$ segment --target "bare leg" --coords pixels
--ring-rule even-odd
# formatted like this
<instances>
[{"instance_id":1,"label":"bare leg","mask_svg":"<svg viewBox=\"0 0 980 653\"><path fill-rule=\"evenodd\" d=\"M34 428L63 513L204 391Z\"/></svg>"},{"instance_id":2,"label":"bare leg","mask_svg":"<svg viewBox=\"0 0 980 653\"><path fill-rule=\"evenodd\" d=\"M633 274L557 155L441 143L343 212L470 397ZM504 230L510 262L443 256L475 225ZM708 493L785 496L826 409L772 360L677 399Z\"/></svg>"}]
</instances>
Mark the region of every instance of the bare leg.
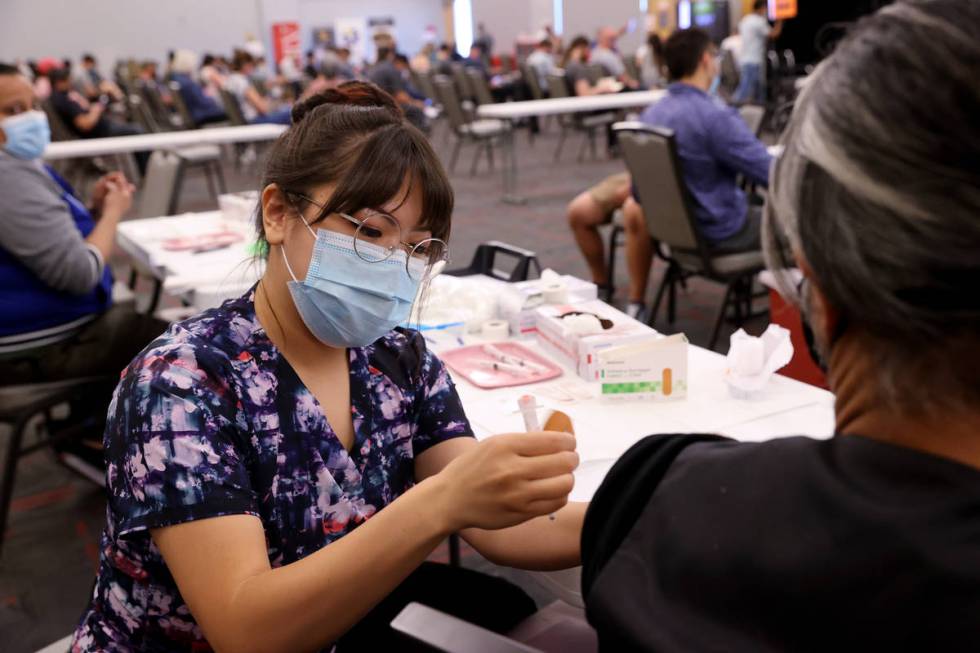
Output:
<instances>
[{"instance_id":1,"label":"bare leg","mask_svg":"<svg viewBox=\"0 0 980 653\"><path fill-rule=\"evenodd\" d=\"M652 262L653 248L641 206L630 196L623 206L625 222L626 246L626 255L629 278L629 291L628 300L632 303L644 303Z\"/></svg>"},{"instance_id":2,"label":"bare leg","mask_svg":"<svg viewBox=\"0 0 980 653\"><path fill-rule=\"evenodd\" d=\"M587 190L580 194L568 205L567 214L570 227L589 268L594 283L601 286L608 285L609 281L605 262L604 245L598 227L608 220L609 216L603 212L602 208L593 198Z\"/></svg>"}]
</instances>

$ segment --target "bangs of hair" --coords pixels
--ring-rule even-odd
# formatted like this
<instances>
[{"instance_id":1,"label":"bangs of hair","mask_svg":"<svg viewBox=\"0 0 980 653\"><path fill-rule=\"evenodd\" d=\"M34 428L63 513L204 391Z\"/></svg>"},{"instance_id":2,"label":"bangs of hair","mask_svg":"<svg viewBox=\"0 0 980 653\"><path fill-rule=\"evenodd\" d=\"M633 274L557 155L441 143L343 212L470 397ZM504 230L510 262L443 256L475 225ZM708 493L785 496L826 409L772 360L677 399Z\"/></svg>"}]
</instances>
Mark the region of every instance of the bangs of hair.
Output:
<instances>
[{"instance_id":1,"label":"bangs of hair","mask_svg":"<svg viewBox=\"0 0 980 653\"><path fill-rule=\"evenodd\" d=\"M368 136L360 148L355 162L351 165L314 222L318 222L330 214L342 212L352 214L363 209L382 210L391 203L401 206L416 187L420 188L422 199L421 215L416 229L430 231L434 237L448 242L455 194L436 154L423 134L409 124L387 125ZM407 181L407 190L400 196ZM388 208L389 213L396 209Z\"/></svg>"}]
</instances>

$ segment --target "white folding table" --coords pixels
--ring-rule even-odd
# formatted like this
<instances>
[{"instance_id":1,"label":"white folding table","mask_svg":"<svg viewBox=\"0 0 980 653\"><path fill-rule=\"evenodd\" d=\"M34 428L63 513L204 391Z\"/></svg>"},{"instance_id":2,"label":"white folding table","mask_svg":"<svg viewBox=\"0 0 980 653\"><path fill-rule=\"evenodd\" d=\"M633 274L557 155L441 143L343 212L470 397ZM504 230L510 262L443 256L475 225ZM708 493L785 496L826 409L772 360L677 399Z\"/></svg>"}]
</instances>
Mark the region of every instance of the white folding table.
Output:
<instances>
[{"instance_id":1,"label":"white folding table","mask_svg":"<svg viewBox=\"0 0 980 653\"><path fill-rule=\"evenodd\" d=\"M515 148L513 123L518 120L535 116L561 115L644 107L659 101L667 92L663 90L631 92L500 103L482 105L477 108L477 116L482 119L496 119L509 121L512 128L505 133L502 143L506 151L502 167L503 177L503 202L520 204L526 202L526 198L517 195L517 165Z\"/></svg>"},{"instance_id":2,"label":"white folding table","mask_svg":"<svg viewBox=\"0 0 980 653\"><path fill-rule=\"evenodd\" d=\"M52 160L115 155L143 151L162 150L209 144L241 143L274 140L286 130L286 126L273 124L217 127L180 131L54 142L48 145L42 157L46 160Z\"/></svg>"},{"instance_id":3,"label":"white folding table","mask_svg":"<svg viewBox=\"0 0 980 653\"><path fill-rule=\"evenodd\" d=\"M192 306L201 310L217 305L222 301L242 294L261 277L265 265L252 254L255 232L253 224L224 218L220 210L125 221L119 223L115 243L129 256L140 269L153 276L161 285L162 290L168 294L179 297ZM241 235L241 240L228 246L206 251L174 251L167 248L167 241L177 238L190 238L220 231L230 231Z\"/></svg>"}]
</instances>

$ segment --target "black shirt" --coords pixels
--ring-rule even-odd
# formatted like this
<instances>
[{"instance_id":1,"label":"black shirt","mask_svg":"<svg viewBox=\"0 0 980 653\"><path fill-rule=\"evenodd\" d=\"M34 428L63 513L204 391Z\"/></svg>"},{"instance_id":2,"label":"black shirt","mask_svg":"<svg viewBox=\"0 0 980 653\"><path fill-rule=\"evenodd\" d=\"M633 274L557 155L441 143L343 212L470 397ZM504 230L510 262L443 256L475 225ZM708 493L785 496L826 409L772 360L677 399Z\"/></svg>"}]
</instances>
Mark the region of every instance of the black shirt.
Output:
<instances>
[{"instance_id":1,"label":"black shirt","mask_svg":"<svg viewBox=\"0 0 980 653\"><path fill-rule=\"evenodd\" d=\"M70 97L69 93L62 91L52 91L50 98L51 105L73 133L82 138L96 138L110 136L110 129L105 117L101 116L90 131L82 131L75 125L75 118L88 112L80 104Z\"/></svg>"},{"instance_id":2,"label":"black shirt","mask_svg":"<svg viewBox=\"0 0 980 653\"><path fill-rule=\"evenodd\" d=\"M840 436L824 441L793 437L764 443L740 443L712 436L671 435L650 437L634 446L612 469L589 507L583 534L583 588L589 619L599 633L602 651L817 651L980 650L980 471L955 462L859 436Z\"/></svg>"},{"instance_id":3,"label":"black shirt","mask_svg":"<svg viewBox=\"0 0 980 653\"><path fill-rule=\"evenodd\" d=\"M585 65L577 61L569 60L564 67L566 81L571 95L577 95L576 85L578 81L582 79L589 80L588 70Z\"/></svg>"}]
</instances>

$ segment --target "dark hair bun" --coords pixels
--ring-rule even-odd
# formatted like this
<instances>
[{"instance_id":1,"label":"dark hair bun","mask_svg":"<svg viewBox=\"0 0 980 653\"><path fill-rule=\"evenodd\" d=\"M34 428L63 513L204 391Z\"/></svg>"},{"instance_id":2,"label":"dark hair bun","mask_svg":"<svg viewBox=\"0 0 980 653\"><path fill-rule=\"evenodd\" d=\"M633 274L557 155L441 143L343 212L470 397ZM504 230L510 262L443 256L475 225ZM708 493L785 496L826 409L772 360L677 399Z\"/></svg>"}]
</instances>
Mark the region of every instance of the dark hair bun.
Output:
<instances>
[{"instance_id":1,"label":"dark hair bun","mask_svg":"<svg viewBox=\"0 0 980 653\"><path fill-rule=\"evenodd\" d=\"M389 111L400 118L403 117L403 111L391 95L372 83L360 81L348 81L335 88L326 90L311 96L305 100L294 105L291 112L292 123L296 124L303 120L308 114L321 105L337 105L384 109Z\"/></svg>"}]
</instances>

